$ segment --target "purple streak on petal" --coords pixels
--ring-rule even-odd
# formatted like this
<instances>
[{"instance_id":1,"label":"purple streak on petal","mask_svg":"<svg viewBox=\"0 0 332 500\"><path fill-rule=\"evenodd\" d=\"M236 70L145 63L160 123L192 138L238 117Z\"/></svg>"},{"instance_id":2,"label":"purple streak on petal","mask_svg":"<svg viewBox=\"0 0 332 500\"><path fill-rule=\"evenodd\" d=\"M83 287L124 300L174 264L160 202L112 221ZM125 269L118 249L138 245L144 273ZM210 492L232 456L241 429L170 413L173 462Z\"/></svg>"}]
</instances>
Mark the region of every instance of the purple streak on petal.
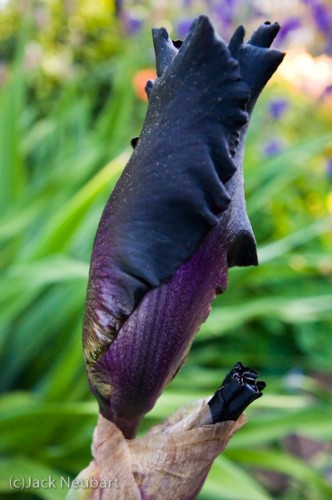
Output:
<instances>
[{"instance_id":1,"label":"purple streak on petal","mask_svg":"<svg viewBox=\"0 0 332 500\"><path fill-rule=\"evenodd\" d=\"M271 140L266 143L263 148L263 155L267 157L273 156L279 153L283 150L283 145L281 141L277 140Z\"/></svg>"},{"instance_id":2,"label":"purple streak on petal","mask_svg":"<svg viewBox=\"0 0 332 500\"><path fill-rule=\"evenodd\" d=\"M326 173L328 178L331 179L332 179L332 158L328 158L326 165Z\"/></svg>"},{"instance_id":3,"label":"purple streak on petal","mask_svg":"<svg viewBox=\"0 0 332 500\"><path fill-rule=\"evenodd\" d=\"M278 120L282 117L289 107L289 102L287 99L281 98L275 98L270 101L268 109L270 115L273 119Z\"/></svg>"},{"instance_id":4,"label":"purple streak on petal","mask_svg":"<svg viewBox=\"0 0 332 500\"><path fill-rule=\"evenodd\" d=\"M290 33L300 28L301 28L302 24L300 19L296 18L289 18L281 23L282 26L278 37L278 43L279 45L288 37Z\"/></svg>"},{"instance_id":5,"label":"purple streak on petal","mask_svg":"<svg viewBox=\"0 0 332 500\"><path fill-rule=\"evenodd\" d=\"M94 370L100 374L104 382L110 384L112 392L109 407L104 406L105 417L116 423L128 437L132 436L143 415L152 408L166 383L170 381L184 361L196 332L209 314L211 301L215 298L215 288L225 289L227 285L227 272L226 253L221 242L221 227L214 229L191 259L179 269L173 278L166 284L147 293L139 306L125 323L110 348L95 365Z\"/></svg>"}]
</instances>

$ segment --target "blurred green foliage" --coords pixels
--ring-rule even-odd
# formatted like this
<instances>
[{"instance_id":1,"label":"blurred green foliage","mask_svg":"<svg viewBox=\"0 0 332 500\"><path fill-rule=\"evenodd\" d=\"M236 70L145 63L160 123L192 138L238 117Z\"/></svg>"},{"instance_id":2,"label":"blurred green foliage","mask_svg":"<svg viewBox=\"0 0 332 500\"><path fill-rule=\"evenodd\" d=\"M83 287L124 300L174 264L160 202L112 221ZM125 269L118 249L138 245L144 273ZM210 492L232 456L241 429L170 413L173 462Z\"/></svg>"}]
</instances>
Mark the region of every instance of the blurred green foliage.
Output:
<instances>
[{"instance_id":1,"label":"blurred green foliage","mask_svg":"<svg viewBox=\"0 0 332 500\"><path fill-rule=\"evenodd\" d=\"M152 9L145 26L138 30L137 13L142 14L143 5L135 6L136 24L129 18L130 11L119 13L112 2L74 1L29 2L20 0L0 10L0 205L1 274L0 279L0 362L1 366L0 429L0 492L4 497L64 499L66 489L41 489L18 494L10 490L9 476L31 476L35 478L74 476L89 463L91 438L98 408L90 393L84 372L81 347L81 326L91 246L103 206L130 154L129 140L139 132L147 105L134 94L133 77L139 70L154 65L149 28L165 16L164 9ZM200 499L318 499L331 497L332 398L331 394L332 266L332 179L325 167L332 150L331 119L325 109L331 102L307 97L277 78L262 97L253 118L247 146L245 168L248 211L259 243L260 267L231 270L227 293L217 298L208 321L202 326L185 367L163 394L153 411L145 418L142 431L187 401L213 393L225 372L237 361L257 367L268 384L266 395L248 410L249 422L232 440L227 451L215 462ZM273 121L269 108L272 99L288 98L288 107L281 118ZM280 151L268 156L266 146L277 138L282 145ZM303 454L289 444L294 435L303 439ZM316 443L316 453L305 454L306 443ZM166 12L175 21L179 14Z\"/></svg>"}]
</instances>

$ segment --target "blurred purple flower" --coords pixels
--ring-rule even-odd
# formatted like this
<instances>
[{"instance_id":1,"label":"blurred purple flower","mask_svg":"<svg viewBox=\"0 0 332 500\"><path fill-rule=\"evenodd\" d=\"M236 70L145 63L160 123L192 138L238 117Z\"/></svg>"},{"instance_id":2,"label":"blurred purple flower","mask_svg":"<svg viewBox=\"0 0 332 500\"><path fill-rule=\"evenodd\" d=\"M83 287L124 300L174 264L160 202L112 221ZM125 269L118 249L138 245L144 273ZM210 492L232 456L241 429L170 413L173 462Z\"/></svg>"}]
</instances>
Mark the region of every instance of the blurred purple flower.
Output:
<instances>
[{"instance_id":1,"label":"blurred purple flower","mask_svg":"<svg viewBox=\"0 0 332 500\"><path fill-rule=\"evenodd\" d=\"M316 2L312 2L311 6L312 8L313 19L318 29L324 34L330 34L332 27L332 12L330 8L325 4Z\"/></svg>"},{"instance_id":2,"label":"blurred purple flower","mask_svg":"<svg viewBox=\"0 0 332 500\"><path fill-rule=\"evenodd\" d=\"M251 9L251 17L255 18L256 17L265 17L265 18L269 17L266 11L267 10L263 10L263 6L257 6L253 5Z\"/></svg>"},{"instance_id":3,"label":"blurred purple flower","mask_svg":"<svg viewBox=\"0 0 332 500\"><path fill-rule=\"evenodd\" d=\"M328 178L332 179L332 157L331 157L329 158L328 159L326 165L326 174Z\"/></svg>"},{"instance_id":4,"label":"blurred purple flower","mask_svg":"<svg viewBox=\"0 0 332 500\"><path fill-rule=\"evenodd\" d=\"M300 19L294 17L285 20L282 22L282 26L279 34L278 41L279 46L288 36L291 32L300 28L301 28L301 23Z\"/></svg>"},{"instance_id":5,"label":"blurred purple flower","mask_svg":"<svg viewBox=\"0 0 332 500\"><path fill-rule=\"evenodd\" d=\"M191 19L183 19L185 20L180 20L177 24L176 32L180 39L184 39L188 32L190 27L192 24L193 20Z\"/></svg>"},{"instance_id":6,"label":"blurred purple flower","mask_svg":"<svg viewBox=\"0 0 332 500\"><path fill-rule=\"evenodd\" d=\"M239 0L224 0L224 5L229 8L232 9L234 9L235 8L238 1Z\"/></svg>"},{"instance_id":7,"label":"blurred purple flower","mask_svg":"<svg viewBox=\"0 0 332 500\"><path fill-rule=\"evenodd\" d=\"M273 139L273 140L266 142L264 146L263 147L263 154L265 157L269 157L274 156L279 153L284 149L283 145L281 141L277 139Z\"/></svg>"},{"instance_id":8,"label":"blurred purple flower","mask_svg":"<svg viewBox=\"0 0 332 500\"><path fill-rule=\"evenodd\" d=\"M326 3L321 2L317 0L301 0L311 10L311 14L314 22L319 31L323 35L326 40L325 52L330 56L332 53L332 10L331 6Z\"/></svg>"},{"instance_id":9,"label":"blurred purple flower","mask_svg":"<svg viewBox=\"0 0 332 500\"><path fill-rule=\"evenodd\" d=\"M279 98L275 98L270 101L268 110L270 115L273 119L278 120L282 117L287 110L289 106L289 102L287 99Z\"/></svg>"},{"instance_id":10,"label":"blurred purple flower","mask_svg":"<svg viewBox=\"0 0 332 500\"><path fill-rule=\"evenodd\" d=\"M302 0L302 2L310 8L312 13L313 20L319 30L325 35L331 38L332 26L332 10L330 6L325 3L315 0Z\"/></svg>"},{"instance_id":11,"label":"blurred purple flower","mask_svg":"<svg viewBox=\"0 0 332 500\"><path fill-rule=\"evenodd\" d=\"M122 21L124 26L127 33L132 35L136 34L140 31L142 27L144 22L142 18L139 18L127 11L122 13Z\"/></svg>"},{"instance_id":12,"label":"blurred purple flower","mask_svg":"<svg viewBox=\"0 0 332 500\"><path fill-rule=\"evenodd\" d=\"M237 4L237 0L224 0L215 5L213 11L215 16L218 20L220 24L224 29L228 29L232 27L236 11Z\"/></svg>"}]
</instances>

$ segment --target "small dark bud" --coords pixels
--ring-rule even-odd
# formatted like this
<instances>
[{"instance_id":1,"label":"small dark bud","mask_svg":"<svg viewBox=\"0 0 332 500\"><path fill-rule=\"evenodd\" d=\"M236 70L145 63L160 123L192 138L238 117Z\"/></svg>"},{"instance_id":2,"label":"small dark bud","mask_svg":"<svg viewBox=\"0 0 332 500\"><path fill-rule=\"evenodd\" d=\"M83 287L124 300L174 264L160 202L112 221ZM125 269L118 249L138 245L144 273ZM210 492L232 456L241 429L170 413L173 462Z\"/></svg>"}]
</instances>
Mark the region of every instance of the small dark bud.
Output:
<instances>
[{"instance_id":1,"label":"small dark bud","mask_svg":"<svg viewBox=\"0 0 332 500\"><path fill-rule=\"evenodd\" d=\"M237 420L246 408L255 400L262 396L262 391L266 386L265 382L257 380L258 376L257 372L248 367L244 367L239 361L234 367L226 376L221 386L209 402L209 406L212 414L213 423L221 422L231 420Z\"/></svg>"}]
</instances>

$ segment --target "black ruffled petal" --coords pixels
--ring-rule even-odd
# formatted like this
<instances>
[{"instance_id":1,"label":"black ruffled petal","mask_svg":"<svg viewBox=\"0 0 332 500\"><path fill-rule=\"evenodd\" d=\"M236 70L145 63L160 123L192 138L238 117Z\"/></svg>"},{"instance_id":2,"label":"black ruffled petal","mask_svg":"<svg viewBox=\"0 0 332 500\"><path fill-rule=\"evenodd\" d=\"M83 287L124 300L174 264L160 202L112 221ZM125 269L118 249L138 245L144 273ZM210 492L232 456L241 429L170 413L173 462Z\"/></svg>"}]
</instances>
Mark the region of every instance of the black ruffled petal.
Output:
<instances>
[{"instance_id":1,"label":"black ruffled petal","mask_svg":"<svg viewBox=\"0 0 332 500\"><path fill-rule=\"evenodd\" d=\"M280 25L277 23L272 24L267 21L257 29L247 43L241 45L237 52L237 56L233 55L239 61L241 74L243 79L250 86L250 99L248 105L248 111L251 112L256 101L260 93L266 84L282 61L285 54L277 50L269 49L280 29ZM231 53L233 53L230 46Z\"/></svg>"},{"instance_id":2,"label":"black ruffled petal","mask_svg":"<svg viewBox=\"0 0 332 500\"><path fill-rule=\"evenodd\" d=\"M239 67L226 45L216 34L208 18L202 16L195 21L179 50L175 48L164 29L154 31L159 77L150 90L149 106L143 129L132 156L103 213L95 241L91 263L85 326L86 355L93 363L97 353L91 353L94 344L98 343L98 358L112 340L123 323L147 291L170 279L181 265L189 259L212 228L218 224L221 213L229 207L230 199L225 184L235 172L234 156L236 147L233 139L247 122L248 115L245 109L249 96L249 87L241 78Z\"/></svg>"},{"instance_id":3,"label":"black ruffled petal","mask_svg":"<svg viewBox=\"0 0 332 500\"><path fill-rule=\"evenodd\" d=\"M243 183L243 158L246 134L246 126L238 132L234 133L231 139L234 143L236 150L233 160L237 169L235 174L227 184L227 190L231 200L229 208L222 214L219 222L224 228L224 232L227 243L227 256L229 266L243 266L254 265L258 263L255 238L246 212L246 208ZM247 104L247 110L250 116L257 98L265 85L284 58L284 53L269 48L281 27L278 23L264 23L253 34L248 43L244 43L244 29L241 25L235 32L229 43L229 49L233 57L239 62L241 77L250 89L250 97Z\"/></svg>"}]
</instances>

